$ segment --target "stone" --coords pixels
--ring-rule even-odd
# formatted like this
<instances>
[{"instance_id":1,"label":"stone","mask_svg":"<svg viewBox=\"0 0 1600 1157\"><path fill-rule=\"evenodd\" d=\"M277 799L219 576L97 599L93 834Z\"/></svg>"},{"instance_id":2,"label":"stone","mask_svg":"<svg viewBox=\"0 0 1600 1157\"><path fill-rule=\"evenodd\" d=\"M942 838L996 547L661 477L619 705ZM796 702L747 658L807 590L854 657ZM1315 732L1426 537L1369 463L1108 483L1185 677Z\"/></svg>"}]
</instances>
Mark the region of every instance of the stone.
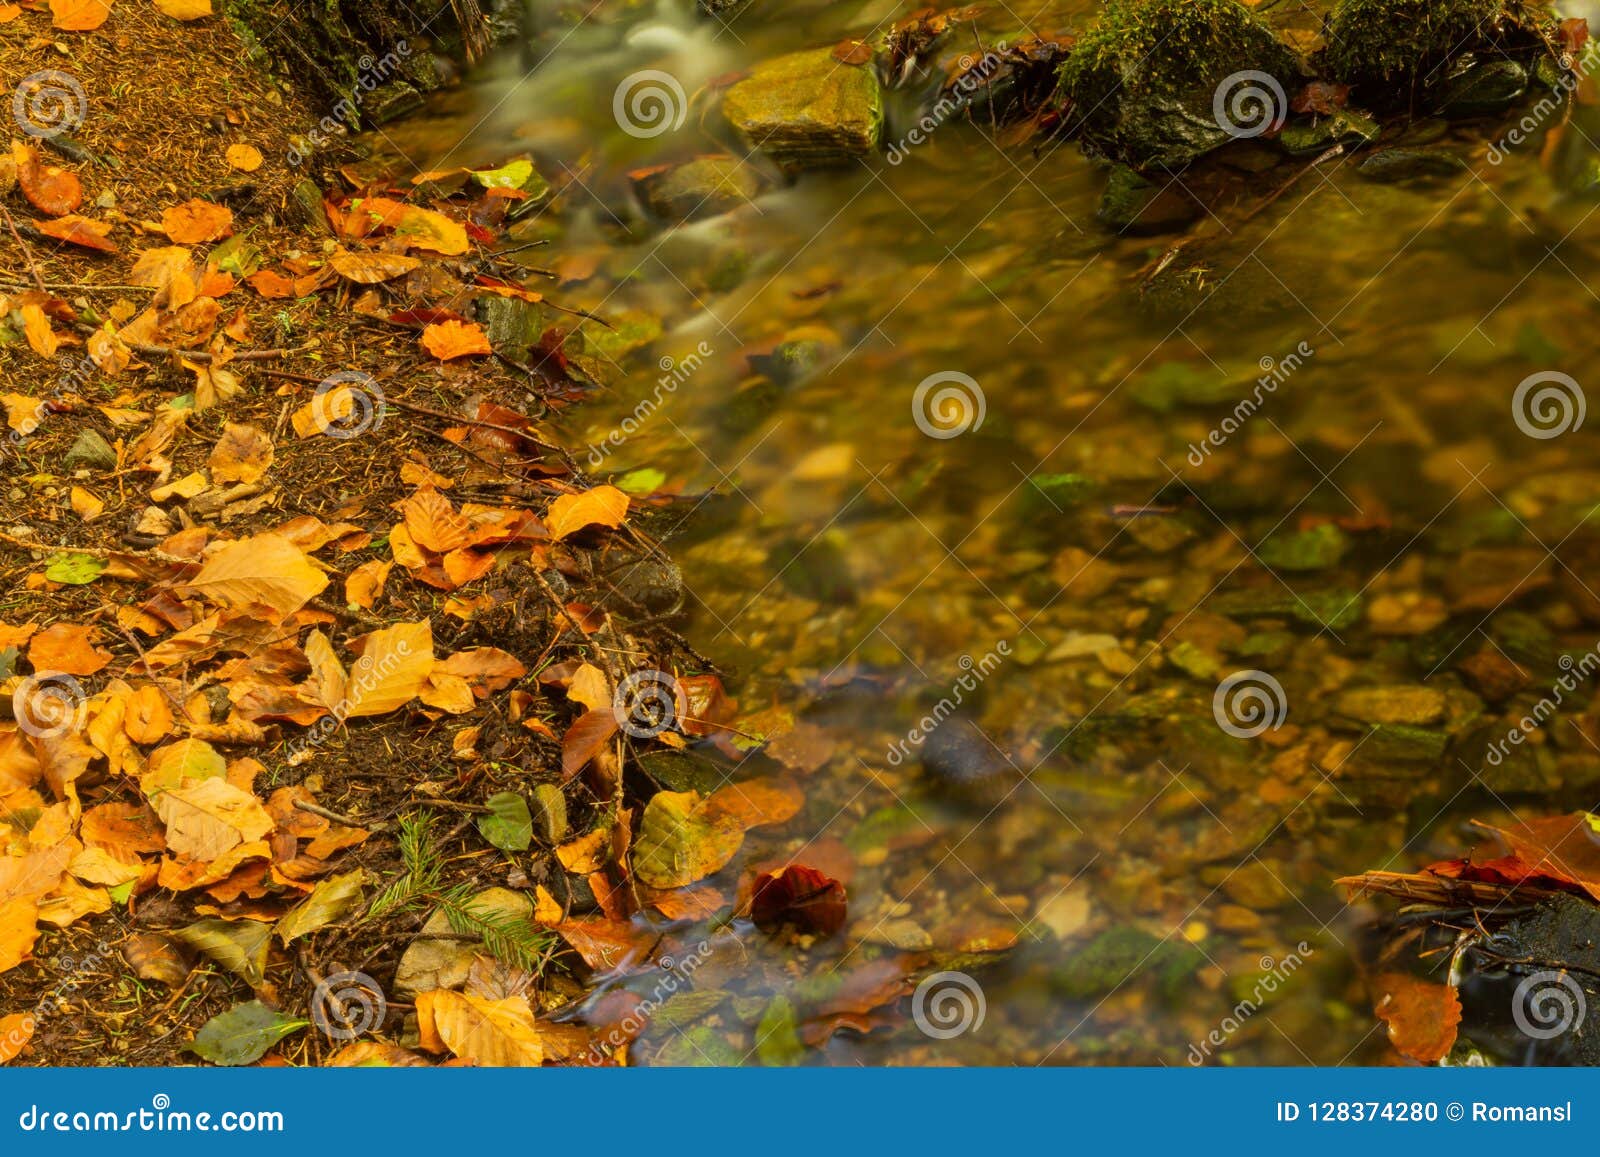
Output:
<instances>
[{"instance_id":1,"label":"stone","mask_svg":"<svg viewBox=\"0 0 1600 1157\"><path fill-rule=\"evenodd\" d=\"M729 88L723 98L723 115L748 148L759 151L784 168L798 170L842 165L873 152L879 144L883 120L882 96L874 69L843 65L825 48L784 55L758 64L747 77Z\"/></svg>"},{"instance_id":2,"label":"stone","mask_svg":"<svg viewBox=\"0 0 1600 1157\"><path fill-rule=\"evenodd\" d=\"M1096 210L1096 219L1108 228L1120 233L1143 235L1177 230L1195 219L1202 210L1175 182L1156 182L1144 178L1128 166L1118 165L1113 168Z\"/></svg>"},{"instance_id":3,"label":"stone","mask_svg":"<svg viewBox=\"0 0 1600 1157\"><path fill-rule=\"evenodd\" d=\"M1357 170L1363 178L1384 183L1395 183L1456 175L1468 169L1466 163L1459 157L1451 153L1438 150L1399 148L1389 148L1375 152L1362 161Z\"/></svg>"},{"instance_id":4,"label":"stone","mask_svg":"<svg viewBox=\"0 0 1600 1157\"><path fill-rule=\"evenodd\" d=\"M1059 72L1058 95L1072 101L1066 125L1090 151L1141 169L1180 166L1233 140L1255 136L1288 112L1280 96L1292 86L1299 72L1295 57L1259 16L1236 0L1111 0L1075 46ZM1224 84L1242 72L1256 72L1271 78L1272 85L1253 80L1224 92ZM1271 118L1258 125L1251 117Z\"/></svg>"},{"instance_id":5,"label":"stone","mask_svg":"<svg viewBox=\"0 0 1600 1157\"><path fill-rule=\"evenodd\" d=\"M1444 84L1441 96L1441 110L1445 116L1476 116L1501 112L1513 105L1528 91L1528 74L1521 64L1511 60L1495 60L1483 62L1471 61L1453 71Z\"/></svg>"},{"instance_id":6,"label":"stone","mask_svg":"<svg viewBox=\"0 0 1600 1157\"><path fill-rule=\"evenodd\" d=\"M731 155L720 154L698 158L682 164L656 166L631 173L630 180L640 201L648 211L660 219L674 223L714 217L750 204L766 187L766 181L753 166Z\"/></svg>"},{"instance_id":7,"label":"stone","mask_svg":"<svg viewBox=\"0 0 1600 1157\"><path fill-rule=\"evenodd\" d=\"M1286 127L1278 138L1279 145L1292 156L1308 156L1320 153L1338 144L1359 144L1374 141L1382 131L1374 119L1356 110L1342 110L1331 115L1311 121L1299 122Z\"/></svg>"},{"instance_id":8,"label":"stone","mask_svg":"<svg viewBox=\"0 0 1600 1157\"><path fill-rule=\"evenodd\" d=\"M1363 688L1345 691L1338 697L1336 710L1342 715L1359 722L1373 724L1404 724L1418 726L1437 724L1446 718L1449 710L1449 700L1442 691L1426 686L1395 685Z\"/></svg>"},{"instance_id":9,"label":"stone","mask_svg":"<svg viewBox=\"0 0 1600 1157\"><path fill-rule=\"evenodd\" d=\"M64 458L63 465L67 470L84 469L105 471L114 470L117 465L117 455L106 439L95 430L87 429L80 434Z\"/></svg>"},{"instance_id":10,"label":"stone","mask_svg":"<svg viewBox=\"0 0 1600 1157\"><path fill-rule=\"evenodd\" d=\"M1475 54L1502 60L1514 53L1549 54L1540 35L1553 33L1554 18L1516 0L1338 0L1329 17L1324 63L1334 79L1389 96L1396 104L1414 101L1417 90L1427 86L1432 78L1446 76L1448 63Z\"/></svg>"}]
</instances>

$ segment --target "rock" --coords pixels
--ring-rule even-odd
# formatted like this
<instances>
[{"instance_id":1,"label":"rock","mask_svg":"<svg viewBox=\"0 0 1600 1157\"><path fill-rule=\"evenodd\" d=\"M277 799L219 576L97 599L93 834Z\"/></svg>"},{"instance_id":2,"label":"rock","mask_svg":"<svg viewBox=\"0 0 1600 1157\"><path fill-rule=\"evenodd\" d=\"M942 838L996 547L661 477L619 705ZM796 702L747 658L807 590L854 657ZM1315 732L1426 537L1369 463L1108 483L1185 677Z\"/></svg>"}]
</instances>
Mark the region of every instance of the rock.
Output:
<instances>
[{"instance_id":1,"label":"rock","mask_svg":"<svg viewBox=\"0 0 1600 1157\"><path fill-rule=\"evenodd\" d=\"M756 65L748 77L729 88L723 97L723 115L749 148L758 150L786 169L807 169L840 165L871 153L877 146L882 132L883 110L878 80L872 68L843 65L833 57L831 49L824 48L781 56Z\"/></svg>"},{"instance_id":2,"label":"rock","mask_svg":"<svg viewBox=\"0 0 1600 1157\"><path fill-rule=\"evenodd\" d=\"M708 796L727 780L727 771L717 763L693 752L667 749L645 753L639 757L640 768L654 783L674 792L695 791Z\"/></svg>"},{"instance_id":3,"label":"rock","mask_svg":"<svg viewBox=\"0 0 1600 1157\"><path fill-rule=\"evenodd\" d=\"M315 181L305 177L297 183L291 191L286 214L289 222L316 233L331 236L332 230L324 206L322 193Z\"/></svg>"},{"instance_id":4,"label":"rock","mask_svg":"<svg viewBox=\"0 0 1600 1157\"><path fill-rule=\"evenodd\" d=\"M1359 722L1374 724L1404 724L1425 726L1438 723L1447 717L1449 706L1448 698L1443 692L1427 686L1379 686L1346 691L1338 697L1336 710L1342 715Z\"/></svg>"},{"instance_id":5,"label":"rock","mask_svg":"<svg viewBox=\"0 0 1600 1157\"><path fill-rule=\"evenodd\" d=\"M1450 741L1445 733L1414 726L1394 724L1381 724L1373 727L1360 752L1362 759L1378 762L1434 762L1442 758Z\"/></svg>"},{"instance_id":6,"label":"rock","mask_svg":"<svg viewBox=\"0 0 1600 1157\"><path fill-rule=\"evenodd\" d=\"M1381 129L1375 120L1363 113L1353 110L1342 110L1329 116L1319 118L1314 121L1300 122L1286 127L1278 138L1279 145L1292 156L1307 156L1320 153L1338 144L1358 144L1373 141L1379 136Z\"/></svg>"},{"instance_id":7,"label":"rock","mask_svg":"<svg viewBox=\"0 0 1600 1157\"><path fill-rule=\"evenodd\" d=\"M1139 235L1175 231L1199 216L1200 207L1173 182L1160 183L1148 180L1127 166L1119 165L1113 168L1096 211L1096 218L1106 227L1118 232Z\"/></svg>"},{"instance_id":8,"label":"rock","mask_svg":"<svg viewBox=\"0 0 1600 1157\"><path fill-rule=\"evenodd\" d=\"M958 713L950 716L927 733L922 745L921 768L938 788L956 798L977 803L995 803L1004 796L1010 780L1011 765L1006 757L970 717Z\"/></svg>"},{"instance_id":9,"label":"rock","mask_svg":"<svg viewBox=\"0 0 1600 1157\"><path fill-rule=\"evenodd\" d=\"M1291 571L1311 571L1330 568L1338 564L1350 547L1349 536L1336 525L1330 522L1321 524L1308 530L1275 534L1263 542L1256 553L1263 564L1278 570Z\"/></svg>"},{"instance_id":10,"label":"rock","mask_svg":"<svg viewBox=\"0 0 1600 1157\"><path fill-rule=\"evenodd\" d=\"M1524 95L1528 87L1528 74L1521 64L1510 60L1477 61L1473 60L1458 67L1445 81L1441 97L1441 110L1445 116L1476 116L1504 111Z\"/></svg>"},{"instance_id":11,"label":"rock","mask_svg":"<svg viewBox=\"0 0 1600 1157\"><path fill-rule=\"evenodd\" d=\"M1058 94L1072 101L1066 124L1090 150L1139 168L1180 166L1234 139L1256 136L1288 112L1282 95L1299 74L1295 58L1260 17L1236 0L1117 0L1106 5L1093 26L1080 38L1059 73ZM1224 83L1243 71L1265 74L1277 88L1252 79L1225 92Z\"/></svg>"},{"instance_id":12,"label":"rock","mask_svg":"<svg viewBox=\"0 0 1600 1157\"><path fill-rule=\"evenodd\" d=\"M668 614L678 609L684 601L686 589L681 569L669 560L652 558L635 558L614 568L606 577L611 585L595 602L596 608L610 610L620 600L641 608L654 615Z\"/></svg>"},{"instance_id":13,"label":"rock","mask_svg":"<svg viewBox=\"0 0 1600 1157\"><path fill-rule=\"evenodd\" d=\"M1530 681L1528 673L1492 646L1487 646L1458 662L1456 669L1465 681L1486 700L1492 703L1504 702L1526 687Z\"/></svg>"},{"instance_id":14,"label":"rock","mask_svg":"<svg viewBox=\"0 0 1600 1157\"><path fill-rule=\"evenodd\" d=\"M1103 933L1051 976L1052 987L1069 998L1090 999L1110 993L1144 975L1154 975L1161 994L1169 998L1178 995L1207 958L1194 945L1177 938L1160 939L1138 928L1118 927Z\"/></svg>"},{"instance_id":15,"label":"rock","mask_svg":"<svg viewBox=\"0 0 1600 1157\"><path fill-rule=\"evenodd\" d=\"M114 470L117 465L117 455L106 439L95 430L85 429L78 437L65 456L63 466L69 471L80 469L107 471Z\"/></svg>"},{"instance_id":16,"label":"rock","mask_svg":"<svg viewBox=\"0 0 1600 1157\"><path fill-rule=\"evenodd\" d=\"M539 343L545 330L544 314L538 304L498 295L486 295L476 299L476 314L492 347L503 355L518 360L525 358L530 350Z\"/></svg>"},{"instance_id":17,"label":"rock","mask_svg":"<svg viewBox=\"0 0 1600 1157\"><path fill-rule=\"evenodd\" d=\"M1472 54L1502 60L1519 52L1530 56L1549 54L1540 33L1553 36L1554 18L1516 0L1339 0L1329 17L1324 63L1334 79L1370 90L1371 95L1383 94L1396 103L1414 102L1416 91L1447 74L1446 64Z\"/></svg>"},{"instance_id":18,"label":"rock","mask_svg":"<svg viewBox=\"0 0 1600 1157\"><path fill-rule=\"evenodd\" d=\"M630 173L630 179L636 194L646 209L659 218L673 223L717 216L748 204L766 188L766 181L751 165L731 155L722 154L697 158L682 164L658 166Z\"/></svg>"},{"instance_id":19,"label":"rock","mask_svg":"<svg viewBox=\"0 0 1600 1157\"><path fill-rule=\"evenodd\" d=\"M1454 154L1437 150L1391 148L1378 151L1367 157L1357 168L1360 175L1370 180L1391 183L1456 175L1467 169L1466 163Z\"/></svg>"},{"instance_id":20,"label":"rock","mask_svg":"<svg viewBox=\"0 0 1600 1157\"><path fill-rule=\"evenodd\" d=\"M546 783L535 785L531 792L531 809L536 829L541 839L548 844L558 844L564 840L568 832L569 824L564 794L558 786Z\"/></svg>"}]
</instances>

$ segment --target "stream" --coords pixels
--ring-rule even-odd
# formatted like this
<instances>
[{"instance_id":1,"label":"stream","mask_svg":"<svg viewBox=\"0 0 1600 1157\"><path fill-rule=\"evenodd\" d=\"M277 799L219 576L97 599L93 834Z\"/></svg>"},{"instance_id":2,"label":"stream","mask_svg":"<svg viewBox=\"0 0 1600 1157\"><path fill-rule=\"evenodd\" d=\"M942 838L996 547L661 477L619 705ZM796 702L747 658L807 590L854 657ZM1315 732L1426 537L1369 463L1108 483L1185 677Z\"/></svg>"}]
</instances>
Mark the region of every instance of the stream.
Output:
<instances>
[{"instance_id":1,"label":"stream","mask_svg":"<svg viewBox=\"0 0 1600 1157\"><path fill-rule=\"evenodd\" d=\"M627 173L717 150L717 80L773 55L868 35L915 7L890 2L761 4L721 27L679 1L570 18L542 5L528 53L507 52L370 142L399 171L490 165L527 153L560 191L560 210L527 225L528 263L558 272L546 296L648 336L604 350L606 387L556 420L592 471L662 494L649 524L685 573L688 639L719 664L744 713L771 707L799 718L808 808L773 847L851 861L849 925L798 969L776 950L726 980L753 997L775 994L885 950L940 951L975 980L963 1032L908 1022L830 1040L832 1064L1370 1064L1385 1053L1355 968L1369 906L1347 906L1335 877L1458 855L1467 823L1524 804L1591 806L1600 778L1591 690L1581 689L1525 743L1494 744L1600 634L1597 421L1582 422L1583 386L1597 346L1596 109L1583 104L1558 135L1541 123L1524 147L1490 150L1515 117L1423 122L1405 131L1462 157L1460 171L1394 183L1375 180L1348 153L1314 165L1253 141L1166 282L1146 291L1149 272L1183 233L1119 237L1095 219L1106 169L1059 139L1012 140L980 118L953 117L911 139L931 86L917 77L888 95L885 156L803 176L735 212L669 228L641 213ZM1013 34L1080 29L1095 6L1077 1L993 8L951 35L988 45ZM668 75L687 97L678 127L627 132L612 96L642 69Z\"/></svg>"}]
</instances>

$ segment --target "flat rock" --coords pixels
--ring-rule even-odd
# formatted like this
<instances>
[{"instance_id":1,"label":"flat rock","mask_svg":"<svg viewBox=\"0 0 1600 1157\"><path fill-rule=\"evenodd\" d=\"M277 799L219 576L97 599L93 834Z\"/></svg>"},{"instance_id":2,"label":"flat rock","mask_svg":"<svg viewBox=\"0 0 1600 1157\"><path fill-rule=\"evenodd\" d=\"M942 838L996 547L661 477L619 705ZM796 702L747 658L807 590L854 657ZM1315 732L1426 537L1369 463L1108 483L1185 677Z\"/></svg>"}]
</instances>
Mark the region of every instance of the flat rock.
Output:
<instances>
[{"instance_id":1,"label":"flat rock","mask_svg":"<svg viewBox=\"0 0 1600 1157\"><path fill-rule=\"evenodd\" d=\"M723 100L723 114L748 148L759 151L786 169L807 169L841 165L875 151L881 135L883 116L882 99L876 74L871 68L842 65L827 48L785 55L758 64L745 79L728 88Z\"/></svg>"}]
</instances>

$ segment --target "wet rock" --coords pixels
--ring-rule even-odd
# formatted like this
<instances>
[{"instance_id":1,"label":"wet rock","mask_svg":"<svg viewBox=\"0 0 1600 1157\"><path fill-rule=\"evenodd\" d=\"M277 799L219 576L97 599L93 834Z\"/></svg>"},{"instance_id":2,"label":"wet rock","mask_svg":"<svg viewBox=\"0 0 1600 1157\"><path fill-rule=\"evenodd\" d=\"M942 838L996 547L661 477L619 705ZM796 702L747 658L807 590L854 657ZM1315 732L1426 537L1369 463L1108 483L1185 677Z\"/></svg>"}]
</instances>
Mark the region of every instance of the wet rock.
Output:
<instances>
[{"instance_id":1,"label":"wet rock","mask_svg":"<svg viewBox=\"0 0 1600 1157\"><path fill-rule=\"evenodd\" d=\"M1373 761L1418 762L1434 762L1442 758L1448 746L1449 738L1446 733L1420 727L1395 724L1382 724L1373 727L1361 750L1362 757Z\"/></svg>"},{"instance_id":2,"label":"wet rock","mask_svg":"<svg viewBox=\"0 0 1600 1157\"><path fill-rule=\"evenodd\" d=\"M620 600L658 615L671 613L682 605L685 595L685 585L681 568L667 559L644 558L628 562L608 576L613 588L598 600L596 605L602 609L611 609L611 605Z\"/></svg>"},{"instance_id":3,"label":"wet rock","mask_svg":"<svg viewBox=\"0 0 1600 1157\"><path fill-rule=\"evenodd\" d=\"M707 796L727 780L727 770L715 762L692 752L676 750L662 750L645 753L639 757L640 768L656 785L675 792L695 791Z\"/></svg>"},{"instance_id":4,"label":"wet rock","mask_svg":"<svg viewBox=\"0 0 1600 1157\"><path fill-rule=\"evenodd\" d=\"M827 48L781 56L757 65L748 77L729 88L723 99L723 114L748 148L760 151L782 167L797 170L840 165L871 153L879 143L883 118L882 99L876 74L871 68L842 65Z\"/></svg>"},{"instance_id":5,"label":"wet rock","mask_svg":"<svg viewBox=\"0 0 1600 1157\"><path fill-rule=\"evenodd\" d=\"M1139 168L1182 165L1236 138L1260 134L1250 117L1276 118L1284 113L1268 87L1252 82L1266 99L1257 104L1238 87L1224 93L1224 82L1244 71L1264 72L1283 92L1299 73L1296 59L1257 15L1236 0L1112 0L1078 42L1060 70L1059 94L1072 102L1066 125L1090 150Z\"/></svg>"},{"instance_id":6,"label":"wet rock","mask_svg":"<svg viewBox=\"0 0 1600 1157\"><path fill-rule=\"evenodd\" d=\"M972 718L956 713L935 726L923 741L920 760L922 769L936 787L958 799L993 804L1003 798L1010 784L1012 770L1009 760Z\"/></svg>"},{"instance_id":7,"label":"wet rock","mask_svg":"<svg viewBox=\"0 0 1600 1157\"><path fill-rule=\"evenodd\" d=\"M1153 977L1160 994L1169 998L1179 995L1188 985L1191 977L1205 962L1205 955L1191 943L1175 938L1161 939L1135 927L1118 927L1101 934L1068 963L1053 972L1051 979L1052 987L1062 995L1075 999L1090 999L1108 994L1141 977Z\"/></svg>"},{"instance_id":8,"label":"wet rock","mask_svg":"<svg viewBox=\"0 0 1600 1157\"><path fill-rule=\"evenodd\" d=\"M657 217L673 223L713 217L746 206L765 189L766 182L755 168L736 157L723 154L697 158L682 164L658 166L634 172L629 176L635 192L646 209Z\"/></svg>"},{"instance_id":9,"label":"wet rock","mask_svg":"<svg viewBox=\"0 0 1600 1157\"><path fill-rule=\"evenodd\" d=\"M1310 591L1297 594L1279 588L1275 590L1265 589L1227 592L1211 599L1207 605L1211 611L1240 620L1275 617L1289 618L1320 630L1324 628L1336 631L1353 626L1361 620L1363 603L1361 592L1336 590Z\"/></svg>"},{"instance_id":10,"label":"wet rock","mask_svg":"<svg viewBox=\"0 0 1600 1157\"><path fill-rule=\"evenodd\" d=\"M1436 689L1424 686L1379 686L1346 691L1339 696L1336 707L1339 714L1359 722L1374 724L1405 724L1423 726L1439 723L1446 718L1449 708L1448 696Z\"/></svg>"},{"instance_id":11,"label":"wet rock","mask_svg":"<svg viewBox=\"0 0 1600 1157\"><path fill-rule=\"evenodd\" d=\"M827 366L839 355L840 345L836 334L824 327L800 327L790 332L767 354L750 354L748 360L752 368L780 386L787 387L798 384Z\"/></svg>"},{"instance_id":12,"label":"wet rock","mask_svg":"<svg viewBox=\"0 0 1600 1157\"><path fill-rule=\"evenodd\" d=\"M521 360L540 342L545 326L540 305L498 295L486 295L475 300L477 316L493 348L508 357Z\"/></svg>"},{"instance_id":13,"label":"wet rock","mask_svg":"<svg viewBox=\"0 0 1600 1157\"><path fill-rule=\"evenodd\" d=\"M1445 82L1441 96L1441 111L1448 116L1473 116L1495 113L1507 109L1527 92L1529 75L1522 65L1510 60L1495 60L1484 62L1470 61L1457 68Z\"/></svg>"},{"instance_id":14,"label":"wet rock","mask_svg":"<svg viewBox=\"0 0 1600 1157\"><path fill-rule=\"evenodd\" d=\"M1376 140L1381 130L1377 122L1365 114L1354 110L1341 110L1331 115L1312 121L1299 122L1286 127L1278 138L1279 145L1292 156L1306 156L1318 154L1338 144L1354 145Z\"/></svg>"},{"instance_id":15,"label":"wet rock","mask_svg":"<svg viewBox=\"0 0 1600 1157\"><path fill-rule=\"evenodd\" d=\"M1462 677L1478 694L1491 703L1504 702L1527 686L1530 680L1527 672L1495 648L1485 647L1461 661L1456 667Z\"/></svg>"},{"instance_id":16,"label":"wet rock","mask_svg":"<svg viewBox=\"0 0 1600 1157\"><path fill-rule=\"evenodd\" d=\"M1200 207L1174 182L1157 182L1146 179L1127 166L1119 165L1113 168L1096 211L1096 218L1106 227L1118 232L1139 235L1160 233L1179 229L1200 215Z\"/></svg>"},{"instance_id":17,"label":"wet rock","mask_svg":"<svg viewBox=\"0 0 1600 1157\"><path fill-rule=\"evenodd\" d=\"M324 206L322 192L315 182L309 178L303 178L292 188L287 206L286 215L290 223L312 232L324 235L332 235L332 229Z\"/></svg>"},{"instance_id":18,"label":"wet rock","mask_svg":"<svg viewBox=\"0 0 1600 1157\"><path fill-rule=\"evenodd\" d=\"M1467 168L1466 162L1454 154L1437 150L1402 148L1391 148L1377 151L1365 159L1358 167L1358 172L1367 179L1385 183L1396 183L1457 175Z\"/></svg>"},{"instance_id":19,"label":"wet rock","mask_svg":"<svg viewBox=\"0 0 1600 1157\"><path fill-rule=\"evenodd\" d=\"M1553 18L1515 0L1339 0L1330 15L1324 61L1333 78L1405 104L1434 78L1446 76L1446 63L1475 55L1501 60L1519 52L1531 56L1548 53L1540 34L1553 28Z\"/></svg>"},{"instance_id":20,"label":"wet rock","mask_svg":"<svg viewBox=\"0 0 1600 1157\"><path fill-rule=\"evenodd\" d=\"M1334 523L1324 523L1308 530L1273 535L1263 542L1256 553L1262 563L1275 569L1289 571L1313 571L1337 566L1351 545L1348 536Z\"/></svg>"},{"instance_id":21,"label":"wet rock","mask_svg":"<svg viewBox=\"0 0 1600 1157\"><path fill-rule=\"evenodd\" d=\"M117 464L117 454L103 436L96 431L89 429L82 432L67 453L62 464L69 471L80 469L106 471L115 469Z\"/></svg>"}]
</instances>

